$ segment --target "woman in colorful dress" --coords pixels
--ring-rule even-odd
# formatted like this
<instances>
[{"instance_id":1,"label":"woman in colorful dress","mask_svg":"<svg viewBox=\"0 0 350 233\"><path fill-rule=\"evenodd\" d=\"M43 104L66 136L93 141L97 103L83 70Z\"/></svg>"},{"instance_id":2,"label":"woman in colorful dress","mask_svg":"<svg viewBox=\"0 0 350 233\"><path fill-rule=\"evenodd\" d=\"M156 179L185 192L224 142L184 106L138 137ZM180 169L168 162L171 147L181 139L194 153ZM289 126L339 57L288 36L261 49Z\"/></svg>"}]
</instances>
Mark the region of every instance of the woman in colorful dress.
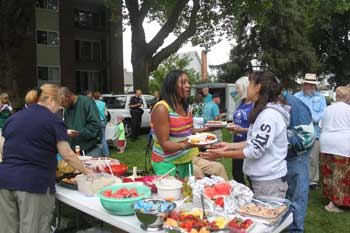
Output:
<instances>
[{"instance_id":1,"label":"woman in colorful dress","mask_svg":"<svg viewBox=\"0 0 350 233\"><path fill-rule=\"evenodd\" d=\"M195 132L204 132L208 128L193 129L193 119L191 115L188 111L188 105L187 100L190 95L190 85L188 77L184 71L178 70L172 70L167 76L163 84L160 96L160 100L154 107L151 116L151 132L154 140L154 144L152 150L152 165L156 175L162 175L173 169L173 171L169 174L173 176L177 175L180 178L188 177L193 171L192 159L199 154L199 150L188 143L186 137Z\"/></svg>"},{"instance_id":2,"label":"woman in colorful dress","mask_svg":"<svg viewBox=\"0 0 350 233\"><path fill-rule=\"evenodd\" d=\"M346 103L350 95L348 87L338 87L336 90L336 100L337 102L327 107L322 118L321 123L322 130L320 138L321 158L321 170L323 177L323 195L330 200L329 204L325 206L325 211L338 213L344 211L338 207L350 207L350 126L350 106Z\"/></svg>"}]
</instances>

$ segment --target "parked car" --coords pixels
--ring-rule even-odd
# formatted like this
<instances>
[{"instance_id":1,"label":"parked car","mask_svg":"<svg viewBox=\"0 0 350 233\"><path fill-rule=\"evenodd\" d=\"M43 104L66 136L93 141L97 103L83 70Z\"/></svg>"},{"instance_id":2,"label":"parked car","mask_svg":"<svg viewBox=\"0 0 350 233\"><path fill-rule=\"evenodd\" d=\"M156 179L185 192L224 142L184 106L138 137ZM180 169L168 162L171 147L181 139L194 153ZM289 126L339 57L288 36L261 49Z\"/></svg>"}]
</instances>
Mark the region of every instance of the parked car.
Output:
<instances>
[{"instance_id":1,"label":"parked car","mask_svg":"<svg viewBox=\"0 0 350 233\"><path fill-rule=\"evenodd\" d=\"M111 122L116 124L116 119L117 115L122 115L124 118L124 122L125 126L126 136L130 136L131 132L131 117L129 107L129 103L131 98L135 94L122 94L118 95L108 94L103 94L102 97L104 102L106 103L107 109L111 116ZM141 128L146 128L150 127L150 112L151 107L155 104L156 100L155 96L149 95L142 95L141 97L143 101L143 108L144 112L142 116Z\"/></svg>"}]
</instances>

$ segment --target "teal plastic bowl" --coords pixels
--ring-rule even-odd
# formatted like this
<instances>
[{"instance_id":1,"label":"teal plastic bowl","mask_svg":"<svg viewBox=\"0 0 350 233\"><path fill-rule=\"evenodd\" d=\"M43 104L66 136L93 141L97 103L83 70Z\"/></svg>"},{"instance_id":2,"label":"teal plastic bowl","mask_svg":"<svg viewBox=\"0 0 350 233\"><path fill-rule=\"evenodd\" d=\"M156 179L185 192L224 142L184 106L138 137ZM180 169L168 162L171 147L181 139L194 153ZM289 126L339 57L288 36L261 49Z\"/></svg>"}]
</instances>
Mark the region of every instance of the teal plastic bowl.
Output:
<instances>
[{"instance_id":1,"label":"teal plastic bowl","mask_svg":"<svg viewBox=\"0 0 350 233\"><path fill-rule=\"evenodd\" d=\"M151 191L147 186L143 185L128 183L122 183L120 184L116 184L102 188L98 193L98 196L100 200L102 206L110 213L114 215L130 215L134 214L133 205L135 202L140 200L146 198L150 197L151 193ZM134 198L115 198L105 197L102 193L107 190L112 190L113 193L117 190L121 189L122 188L128 188L126 189L136 188L137 192L138 192L139 196Z\"/></svg>"}]
</instances>

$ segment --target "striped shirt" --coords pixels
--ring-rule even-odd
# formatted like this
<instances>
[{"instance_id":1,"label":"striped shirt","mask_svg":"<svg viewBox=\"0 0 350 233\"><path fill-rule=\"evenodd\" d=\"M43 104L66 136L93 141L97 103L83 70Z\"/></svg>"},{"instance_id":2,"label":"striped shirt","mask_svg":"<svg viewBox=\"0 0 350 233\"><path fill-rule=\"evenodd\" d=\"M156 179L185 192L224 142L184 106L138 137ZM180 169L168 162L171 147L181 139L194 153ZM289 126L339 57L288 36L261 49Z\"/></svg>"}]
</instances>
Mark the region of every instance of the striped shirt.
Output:
<instances>
[{"instance_id":1,"label":"striped shirt","mask_svg":"<svg viewBox=\"0 0 350 233\"><path fill-rule=\"evenodd\" d=\"M187 140L187 136L192 135L193 120L192 116L188 116L184 117L179 115L172 109L170 107L165 101L159 101L155 106L159 104L163 105L168 109L169 115L169 141L176 142L182 142ZM191 148L174 152L168 153L169 152L164 152L157 139L157 137L154 131L154 125L157 122L151 122L151 131L154 142L152 150L152 161L154 162L171 161L176 164L185 163L191 161L193 157L198 156L199 152L198 148Z\"/></svg>"}]
</instances>

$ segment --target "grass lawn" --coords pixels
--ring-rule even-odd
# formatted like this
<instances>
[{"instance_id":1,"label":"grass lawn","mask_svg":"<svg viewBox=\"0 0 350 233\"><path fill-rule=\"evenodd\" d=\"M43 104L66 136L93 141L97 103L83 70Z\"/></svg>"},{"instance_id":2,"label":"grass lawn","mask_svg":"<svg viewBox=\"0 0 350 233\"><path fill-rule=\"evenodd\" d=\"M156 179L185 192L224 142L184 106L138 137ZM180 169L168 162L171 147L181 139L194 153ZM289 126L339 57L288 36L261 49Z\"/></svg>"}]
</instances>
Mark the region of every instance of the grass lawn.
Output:
<instances>
[{"instance_id":1,"label":"grass lawn","mask_svg":"<svg viewBox=\"0 0 350 233\"><path fill-rule=\"evenodd\" d=\"M309 201L307 217L305 223L305 233L345 233L350 232L350 209L344 213L340 214L329 213L322 208L328 203L326 199L322 197L321 189L315 191L311 191L309 197ZM140 136L138 140L134 142L130 140L128 141L126 150L124 154L118 154L112 149L112 156L118 159L129 166L129 168L136 166L140 169L144 169L145 160L146 140L146 134ZM225 159L223 163L226 169L228 175L231 176L231 162L229 159ZM229 142L231 137L229 133L223 132L224 140Z\"/></svg>"}]
</instances>

